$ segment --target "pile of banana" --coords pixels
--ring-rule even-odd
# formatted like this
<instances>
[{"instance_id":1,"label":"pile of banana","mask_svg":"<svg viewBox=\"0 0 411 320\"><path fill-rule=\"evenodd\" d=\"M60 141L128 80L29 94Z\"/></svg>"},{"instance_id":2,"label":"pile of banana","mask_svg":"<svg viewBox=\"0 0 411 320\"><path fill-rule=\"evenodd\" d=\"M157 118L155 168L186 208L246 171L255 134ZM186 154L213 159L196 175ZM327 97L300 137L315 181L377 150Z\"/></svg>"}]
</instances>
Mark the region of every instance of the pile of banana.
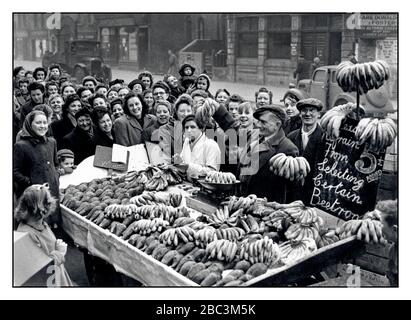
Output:
<instances>
[{"instance_id":1,"label":"pile of banana","mask_svg":"<svg viewBox=\"0 0 411 320\"><path fill-rule=\"evenodd\" d=\"M134 204L123 205L119 204L111 204L104 209L105 215L106 218L115 219L122 219L131 216L136 213L138 209L136 205Z\"/></svg>"},{"instance_id":2,"label":"pile of banana","mask_svg":"<svg viewBox=\"0 0 411 320\"><path fill-rule=\"evenodd\" d=\"M238 210L242 209L244 213L251 213L255 210L253 210L256 203L259 199L255 194L251 194L246 197L241 197L231 196L228 201L222 202L222 205L227 205L229 213L231 214L238 211Z\"/></svg>"},{"instance_id":3,"label":"pile of banana","mask_svg":"<svg viewBox=\"0 0 411 320\"><path fill-rule=\"evenodd\" d=\"M236 242L231 241L223 239L219 240L217 240L213 241L207 245L206 250L206 255L211 259L216 259L222 261L230 262L233 261L236 255L238 248L238 246Z\"/></svg>"},{"instance_id":4,"label":"pile of banana","mask_svg":"<svg viewBox=\"0 0 411 320\"><path fill-rule=\"evenodd\" d=\"M189 213L181 208L177 208L169 206L162 204L156 205L145 205L138 207L135 213L135 220L144 219L149 219L160 218L167 221L171 224L177 219L181 217L186 217Z\"/></svg>"},{"instance_id":5,"label":"pile of banana","mask_svg":"<svg viewBox=\"0 0 411 320\"><path fill-rule=\"evenodd\" d=\"M279 245L280 251L280 260L283 264L287 265L292 264L299 260L303 258L317 249L316 242L310 238L306 238L299 241L292 240L284 242Z\"/></svg>"},{"instance_id":6,"label":"pile of banana","mask_svg":"<svg viewBox=\"0 0 411 320\"><path fill-rule=\"evenodd\" d=\"M143 172L141 173L136 177L134 181L140 184L144 184L143 185L149 181L149 179L145 173Z\"/></svg>"},{"instance_id":7,"label":"pile of banana","mask_svg":"<svg viewBox=\"0 0 411 320\"><path fill-rule=\"evenodd\" d=\"M363 144L367 141L369 142L371 149L378 151L384 150L393 143L397 134L397 127L395 123L392 119L388 118L381 119L375 118L364 118L360 120L360 122L356 128L355 135L358 140L359 140L359 144Z\"/></svg>"},{"instance_id":8,"label":"pile of banana","mask_svg":"<svg viewBox=\"0 0 411 320\"><path fill-rule=\"evenodd\" d=\"M155 190L156 191L160 191L164 190L168 187L168 183L167 179L165 175L164 176L161 170L160 171L155 173L144 185L146 190L150 190L151 191Z\"/></svg>"},{"instance_id":9,"label":"pile of banana","mask_svg":"<svg viewBox=\"0 0 411 320\"><path fill-rule=\"evenodd\" d=\"M372 89L377 89L383 85L385 80L388 80L390 76L390 72L388 64L384 61L379 60L372 62L354 64L349 61L343 61L338 65L337 70L336 78L339 85L343 90L345 92L353 92L359 89L361 93L366 93Z\"/></svg>"},{"instance_id":10,"label":"pile of banana","mask_svg":"<svg viewBox=\"0 0 411 320\"><path fill-rule=\"evenodd\" d=\"M317 247L320 248L327 246L339 241L340 240L338 236L336 235L336 231L333 229L329 230L325 229L320 229L319 234L319 236L316 241Z\"/></svg>"},{"instance_id":11,"label":"pile of banana","mask_svg":"<svg viewBox=\"0 0 411 320\"><path fill-rule=\"evenodd\" d=\"M355 110L356 107L354 103L349 102L346 104L337 106L331 109L324 114L320 121L320 125L326 132L327 137L331 139L335 139L339 137L341 124L345 117L350 113Z\"/></svg>"},{"instance_id":12,"label":"pile of banana","mask_svg":"<svg viewBox=\"0 0 411 320\"><path fill-rule=\"evenodd\" d=\"M319 234L318 230L316 226L306 225L304 225L300 223L295 223L290 226L285 233L285 237L289 240L301 241L302 240L306 238L310 238L315 240L318 238Z\"/></svg>"},{"instance_id":13,"label":"pile of banana","mask_svg":"<svg viewBox=\"0 0 411 320\"><path fill-rule=\"evenodd\" d=\"M229 227L227 228L220 228L216 230L216 233L217 239L224 239L232 241L237 241L245 236L245 232L242 228L236 227Z\"/></svg>"},{"instance_id":14,"label":"pile of banana","mask_svg":"<svg viewBox=\"0 0 411 320\"><path fill-rule=\"evenodd\" d=\"M160 218L156 218L151 220L149 219L143 219L139 220L134 223L134 232L139 234L142 235L148 235L157 231L160 232L164 229L169 226L169 222Z\"/></svg>"},{"instance_id":15,"label":"pile of banana","mask_svg":"<svg viewBox=\"0 0 411 320\"><path fill-rule=\"evenodd\" d=\"M137 206L150 205L160 204L160 203L168 205L170 204L169 199L165 199L165 198L160 196L155 192L149 192L145 191L145 192L130 199L130 203L137 205Z\"/></svg>"},{"instance_id":16,"label":"pile of banana","mask_svg":"<svg viewBox=\"0 0 411 320\"><path fill-rule=\"evenodd\" d=\"M237 219L239 220L239 224L238 226L242 228L245 232L246 234L251 233L262 233L266 231L266 226L264 220L259 223L257 221L253 216L249 214L245 218L241 219Z\"/></svg>"},{"instance_id":17,"label":"pile of banana","mask_svg":"<svg viewBox=\"0 0 411 320\"><path fill-rule=\"evenodd\" d=\"M234 183L236 182L236 178L232 173L228 172L209 171L206 176L205 181L211 183L230 184Z\"/></svg>"},{"instance_id":18,"label":"pile of banana","mask_svg":"<svg viewBox=\"0 0 411 320\"><path fill-rule=\"evenodd\" d=\"M264 238L255 240L257 239L249 240L251 239L246 239L241 243L239 257L242 260L247 260L253 264L258 263L273 264L277 262L280 258L280 249L278 245L266 236Z\"/></svg>"},{"instance_id":19,"label":"pile of banana","mask_svg":"<svg viewBox=\"0 0 411 320\"><path fill-rule=\"evenodd\" d=\"M307 160L303 157L296 157L288 156L283 153L278 153L272 157L269 161L270 169L274 174L284 178L291 181L303 181L311 169L309 164Z\"/></svg>"},{"instance_id":20,"label":"pile of banana","mask_svg":"<svg viewBox=\"0 0 411 320\"><path fill-rule=\"evenodd\" d=\"M129 171L131 172L127 172L124 176L124 182L129 183L133 181L139 176L139 172L137 171Z\"/></svg>"},{"instance_id":21,"label":"pile of banana","mask_svg":"<svg viewBox=\"0 0 411 320\"><path fill-rule=\"evenodd\" d=\"M208 221L213 224L217 225L221 225L222 224L228 220L230 216L228 208L228 206L224 206L223 208L217 208L216 211L206 216L207 221Z\"/></svg>"},{"instance_id":22,"label":"pile of banana","mask_svg":"<svg viewBox=\"0 0 411 320\"><path fill-rule=\"evenodd\" d=\"M195 237L195 245L201 248L205 248L209 243L219 239L217 239L216 229L210 226L209 226L195 232L194 239Z\"/></svg>"},{"instance_id":23,"label":"pile of banana","mask_svg":"<svg viewBox=\"0 0 411 320\"><path fill-rule=\"evenodd\" d=\"M181 227L173 228L168 229L162 233L159 237L159 241L165 244L170 245L178 246L179 243L183 243L192 242L194 241L195 231L191 228L186 225Z\"/></svg>"},{"instance_id":24,"label":"pile of banana","mask_svg":"<svg viewBox=\"0 0 411 320\"><path fill-rule=\"evenodd\" d=\"M357 239L369 243L371 242L377 244L386 244L386 240L383 235L382 230L382 224L379 220L366 219L361 220L350 220L346 222L342 225L336 229L336 234L342 239L351 236L356 235Z\"/></svg>"}]
</instances>

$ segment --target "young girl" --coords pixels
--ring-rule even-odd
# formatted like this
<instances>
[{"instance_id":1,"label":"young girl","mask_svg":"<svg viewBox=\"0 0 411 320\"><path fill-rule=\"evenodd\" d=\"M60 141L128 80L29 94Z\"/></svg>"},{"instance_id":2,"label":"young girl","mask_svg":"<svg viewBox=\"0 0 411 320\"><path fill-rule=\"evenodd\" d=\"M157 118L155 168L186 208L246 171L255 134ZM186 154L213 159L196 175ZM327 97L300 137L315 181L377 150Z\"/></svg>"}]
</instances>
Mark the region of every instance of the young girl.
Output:
<instances>
[{"instance_id":1,"label":"young girl","mask_svg":"<svg viewBox=\"0 0 411 320\"><path fill-rule=\"evenodd\" d=\"M44 220L49 215L55 210L56 204L56 200L51 195L49 191L48 184L35 184L27 187L20 199L15 212L15 218L19 224L17 230L20 232L27 232L35 243L50 257L54 260L54 266L55 286L59 287L66 286L73 286L74 284L70 278L64 266L65 259L65 255L67 251L67 244L60 239L56 238L49 226Z\"/></svg>"}]
</instances>

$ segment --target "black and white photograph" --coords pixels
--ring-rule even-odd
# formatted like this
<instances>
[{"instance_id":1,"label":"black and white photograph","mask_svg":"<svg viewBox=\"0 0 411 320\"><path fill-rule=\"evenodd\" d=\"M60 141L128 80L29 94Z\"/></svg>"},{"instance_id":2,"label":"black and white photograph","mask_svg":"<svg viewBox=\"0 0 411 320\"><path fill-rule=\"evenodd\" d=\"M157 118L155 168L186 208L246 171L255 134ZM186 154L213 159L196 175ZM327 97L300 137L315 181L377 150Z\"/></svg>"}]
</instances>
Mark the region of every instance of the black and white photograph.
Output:
<instances>
[{"instance_id":1,"label":"black and white photograph","mask_svg":"<svg viewBox=\"0 0 411 320\"><path fill-rule=\"evenodd\" d=\"M399 137L399 12L354 11L347 6L345 11L315 12L260 11L262 6L246 12L200 12L126 12L12 11L12 113L9 118L12 149L12 180L9 185L12 221L8 226L12 249L12 289L26 288L135 288L142 294L150 288L184 288L215 291L230 287L239 292L255 288L287 288L317 290L364 288L398 288L404 267L399 275L398 171Z\"/></svg>"}]
</instances>

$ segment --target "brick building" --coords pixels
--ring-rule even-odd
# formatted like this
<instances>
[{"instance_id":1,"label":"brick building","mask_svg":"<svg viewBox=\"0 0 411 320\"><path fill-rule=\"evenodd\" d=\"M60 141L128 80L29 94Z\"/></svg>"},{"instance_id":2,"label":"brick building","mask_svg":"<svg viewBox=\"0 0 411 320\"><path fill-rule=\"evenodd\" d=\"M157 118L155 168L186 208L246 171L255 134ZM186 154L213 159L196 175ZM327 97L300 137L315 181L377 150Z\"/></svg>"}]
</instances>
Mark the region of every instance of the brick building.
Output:
<instances>
[{"instance_id":1,"label":"brick building","mask_svg":"<svg viewBox=\"0 0 411 320\"><path fill-rule=\"evenodd\" d=\"M228 14L227 45L227 53L228 79L234 81L281 86L285 86L294 81L292 72L296 69L298 56L303 55L308 62L318 55L322 65L329 65L338 63L348 57L350 53L355 52L359 62L364 62L382 58L386 59L391 51L391 57L388 61L393 69L393 81L396 81L397 62L396 57L397 35L397 15L381 14L361 15L362 23L347 21L352 18L352 14L341 13L323 14L263 14ZM377 32L372 28L372 24L385 26Z\"/></svg>"}]
</instances>

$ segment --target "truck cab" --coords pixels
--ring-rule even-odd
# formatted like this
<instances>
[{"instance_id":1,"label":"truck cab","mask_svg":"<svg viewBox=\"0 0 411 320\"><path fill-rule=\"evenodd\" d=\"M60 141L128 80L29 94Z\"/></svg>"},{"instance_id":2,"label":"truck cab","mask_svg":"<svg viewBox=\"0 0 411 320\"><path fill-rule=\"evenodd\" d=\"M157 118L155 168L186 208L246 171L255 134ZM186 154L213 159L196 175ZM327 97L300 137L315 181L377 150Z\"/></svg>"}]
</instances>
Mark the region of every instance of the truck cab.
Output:
<instances>
[{"instance_id":1,"label":"truck cab","mask_svg":"<svg viewBox=\"0 0 411 320\"><path fill-rule=\"evenodd\" d=\"M315 98L321 100L324 106L325 112L334 107L349 102L356 103L356 92L344 92L338 84L336 79L337 67L336 65L318 67L313 73L311 79L304 79L299 81L296 89L300 91L302 96ZM388 86L385 84L377 90L371 90L366 94L360 96L360 103L364 108L366 114L372 116L379 116L388 114L396 111L391 102L389 96ZM384 100L384 104L380 102ZM284 99L287 95L286 92Z\"/></svg>"}]
</instances>

